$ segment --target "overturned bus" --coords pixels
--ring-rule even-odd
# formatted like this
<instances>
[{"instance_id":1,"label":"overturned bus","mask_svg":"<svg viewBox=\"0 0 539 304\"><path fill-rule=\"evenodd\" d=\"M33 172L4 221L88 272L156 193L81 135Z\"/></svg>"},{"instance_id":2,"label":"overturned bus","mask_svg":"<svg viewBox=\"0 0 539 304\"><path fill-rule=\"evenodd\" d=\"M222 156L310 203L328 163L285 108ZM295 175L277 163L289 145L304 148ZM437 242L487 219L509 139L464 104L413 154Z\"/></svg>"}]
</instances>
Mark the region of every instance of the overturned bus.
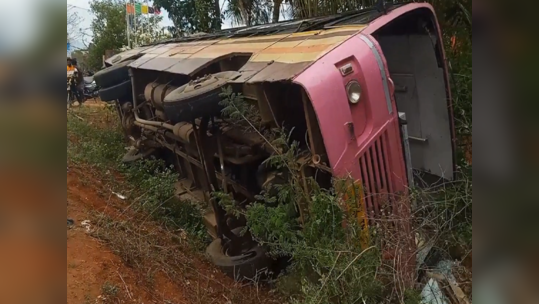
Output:
<instances>
[{"instance_id":1,"label":"overturned bus","mask_svg":"<svg viewBox=\"0 0 539 304\"><path fill-rule=\"evenodd\" d=\"M410 203L403 197L414 182L417 187L438 180L452 180L455 173L454 133L448 73L440 30L433 8L424 2L391 6L384 11L369 9L338 15L228 30L162 42L117 54L106 61L108 67L94 75L103 101L116 101L122 126L133 147L123 160L134 161L161 149L171 154L179 174L178 195L183 199L204 202L209 206L204 221L214 241L207 250L213 262L227 273L236 277L251 277L268 263L264 249L251 242L246 243L238 233L242 224L230 216L211 196L213 191L227 191L240 204L247 204L266 187L284 181L275 178L277 169L262 164L274 153L260 133L252 128L240 128L222 116L222 93L225 87L242 94L245 101L256 108L260 127L292 130L291 137L305 153L298 157L304 178L313 178L322 185L330 186L333 177L351 177L363 190L358 202L366 211L367 221L376 219L385 208L409 214ZM408 267L415 262L412 249L405 259ZM405 227L404 233L411 234Z\"/></svg>"}]
</instances>

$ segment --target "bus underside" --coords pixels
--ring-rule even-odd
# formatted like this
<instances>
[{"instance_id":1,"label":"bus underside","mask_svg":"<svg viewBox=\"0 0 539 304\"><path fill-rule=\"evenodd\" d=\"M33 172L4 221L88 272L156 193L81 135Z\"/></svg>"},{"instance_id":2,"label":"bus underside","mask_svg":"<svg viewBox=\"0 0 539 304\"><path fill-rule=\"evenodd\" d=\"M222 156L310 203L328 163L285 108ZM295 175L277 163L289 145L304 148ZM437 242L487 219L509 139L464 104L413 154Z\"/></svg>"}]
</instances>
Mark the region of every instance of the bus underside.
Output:
<instances>
[{"instance_id":1,"label":"bus underside","mask_svg":"<svg viewBox=\"0 0 539 304\"><path fill-rule=\"evenodd\" d=\"M251 278L257 276L261 269L269 268L271 261L260 247L247 236L241 237L239 232L246 224L245 219L228 214L212 195L216 192L226 193L242 208L255 201L255 196L265 190L270 192L274 185L287 182L288 173L266 164L269 157L280 151L272 144L276 129L287 130L288 141L300 144L297 159L303 178L314 178L320 185L331 187L331 170L328 165L320 132L311 103L301 87L291 82L281 82L257 84L229 84L239 73L230 70L225 72L218 71L221 67L235 68L229 64L242 59L231 57L208 67L195 76L193 81L168 73L131 69L132 93L134 100L120 100L119 104L122 126L134 146L124 159L127 163L157 152L173 165L179 174L176 192L179 203L196 202L205 210L203 220L208 232L216 241L208 249L210 255L228 258L237 262L229 262L233 267L222 267L230 276Z\"/></svg>"}]
</instances>

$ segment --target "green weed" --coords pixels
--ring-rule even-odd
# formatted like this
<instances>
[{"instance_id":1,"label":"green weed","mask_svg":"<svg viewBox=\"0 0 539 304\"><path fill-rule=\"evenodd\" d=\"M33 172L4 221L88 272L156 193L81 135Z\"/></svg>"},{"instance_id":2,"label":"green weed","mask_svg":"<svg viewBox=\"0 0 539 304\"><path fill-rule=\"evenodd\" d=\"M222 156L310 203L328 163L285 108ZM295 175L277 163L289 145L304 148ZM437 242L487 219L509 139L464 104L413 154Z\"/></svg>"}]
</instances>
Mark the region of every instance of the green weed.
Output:
<instances>
[{"instance_id":1,"label":"green weed","mask_svg":"<svg viewBox=\"0 0 539 304\"><path fill-rule=\"evenodd\" d=\"M120 189L115 192L130 194L128 198L136 201L135 210L147 212L151 218L176 229L183 229L197 239L203 241L206 234L201 220L202 216L201 211L195 205L188 202L180 202L174 197L175 187L178 177L173 167L167 166L162 159L151 158L130 164L121 163L121 158L126 151L125 146L124 136L118 124L106 124L106 126L99 126L69 115L67 127L68 133L68 159L73 163L88 166L96 170L102 177L102 182L112 189ZM77 116L87 117L95 114L81 108ZM88 181L82 180L81 182L87 185ZM106 198L106 194L101 194Z\"/></svg>"},{"instance_id":2,"label":"green weed","mask_svg":"<svg viewBox=\"0 0 539 304\"><path fill-rule=\"evenodd\" d=\"M105 282L103 286L102 287L102 294L107 300L111 300L116 298L118 296L119 292L119 288L114 284L110 282Z\"/></svg>"}]
</instances>

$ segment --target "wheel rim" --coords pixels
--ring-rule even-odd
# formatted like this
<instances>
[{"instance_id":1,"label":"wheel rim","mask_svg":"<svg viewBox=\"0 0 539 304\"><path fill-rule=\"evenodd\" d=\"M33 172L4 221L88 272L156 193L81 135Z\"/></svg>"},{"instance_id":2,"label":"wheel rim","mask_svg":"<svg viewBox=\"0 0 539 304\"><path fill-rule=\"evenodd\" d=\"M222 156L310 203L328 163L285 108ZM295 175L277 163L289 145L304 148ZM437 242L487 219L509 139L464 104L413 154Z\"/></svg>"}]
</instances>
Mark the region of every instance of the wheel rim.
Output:
<instances>
[{"instance_id":1,"label":"wheel rim","mask_svg":"<svg viewBox=\"0 0 539 304\"><path fill-rule=\"evenodd\" d=\"M245 249L247 248L243 248L238 252L234 252L230 246L231 245L227 246L226 245L222 247L222 254L226 256L234 259L235 260L245 260L249 259L253 257L257 254L253 249L256 248L257 244L252 244L252 246L248 246L251 248Z\"/></svg>"},{"instance_id":2,"label":"wheel rim","mask_svg":"<svg viewBox=\"0 0 539 304\"><path fill-rule=\"evenodd\" d=\"M250 233L246 233L245 235L241 236L238 235L240 244L239 245L240 248L232 248L233 244L232 240L225 239L227 240L222 241L222 252L225 256L233 258L237 260L248 259L256 256L255 248L259 245L254 241L250 235Z\"/></svg>"}]
</instances>

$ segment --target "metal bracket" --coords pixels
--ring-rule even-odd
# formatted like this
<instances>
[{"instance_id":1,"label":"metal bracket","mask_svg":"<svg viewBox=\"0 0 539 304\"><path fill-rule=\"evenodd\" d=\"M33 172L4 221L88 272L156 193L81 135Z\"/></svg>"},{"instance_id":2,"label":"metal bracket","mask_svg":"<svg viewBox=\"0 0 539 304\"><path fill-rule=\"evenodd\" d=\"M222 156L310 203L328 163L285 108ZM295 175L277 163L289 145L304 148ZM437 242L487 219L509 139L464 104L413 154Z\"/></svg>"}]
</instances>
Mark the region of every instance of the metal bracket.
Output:
<instances>
[{"instance_id":1,"label":"metal bracket","mask_svg":"<svg viewBox=\"0 0 539 304\"><path fill-rule=\"evenodd\" d=\"M426 142L429 140L425 138L420 138L411 136L407 137L411 140L421 142Z\"/></svg>"},{"instance_id":2,"label":"metal bracket","mask_svg":"<svg viewBox=\"0 0 539 304\"><path fill-rule=\"evenodd\" d=\"M339 68L340 71L342 76L344 77L353 73L354 71L353 67L351 63L348 63Z\"/></svg>"},{"instance_id":3,"label":"metal bracket","mask_svg":"<svg viewBox=\"0 0 539 304\"><path fill-rule=\"evenodd\" d=\"M408 88L405 86L403 86L395 85L395 92L402 93L404 93L408 91Z\"/></svg>"},{"instance_id":4,"label":"metal bracket","mask_svg":"<svg viewBox=\"0 0 539 304\"><path fill-rule=\"evenodd\" d=\"M404 124L401 127L402 133L405 158L407 173L408 179L408 183L410 188L413 188L414 184L414 178L412 165L411 152L409 140L408 130L406 115L404 112L399 112L398 115L400 120L401 120L406 123Z\"/></svg>"}]
</instances>

